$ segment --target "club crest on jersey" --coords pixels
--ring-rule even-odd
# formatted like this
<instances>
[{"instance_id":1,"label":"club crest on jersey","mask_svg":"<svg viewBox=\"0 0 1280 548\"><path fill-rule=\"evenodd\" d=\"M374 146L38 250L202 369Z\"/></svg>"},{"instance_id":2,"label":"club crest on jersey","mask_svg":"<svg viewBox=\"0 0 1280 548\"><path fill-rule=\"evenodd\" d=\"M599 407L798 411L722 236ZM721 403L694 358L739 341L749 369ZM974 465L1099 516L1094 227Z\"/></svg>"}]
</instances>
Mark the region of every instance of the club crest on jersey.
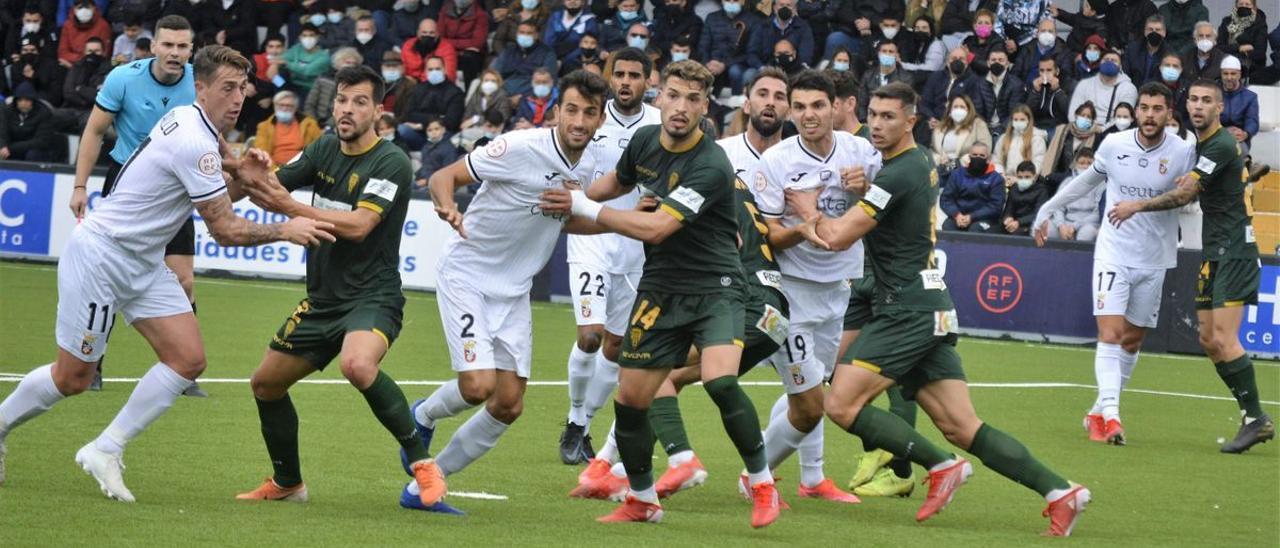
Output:
<instances>
[{"instance_id":1,"label":"club crest on jersey","mask_svg":"<svg viewBox=\"0 0 1280 548\"><path fill-rule=\"evenodd\" d=\"M1149 166L1149 162L1147 158L1141 158L1138 163L1140 167L1144 168Z\"/></svg>"},{"instance_id":2,"label":"club crest on jersey","mask_svg":"<svg viewBox=\"0 0 1280 548\"><path fill-rule=\"evenodd\" d=\"M820 180L824 183L828 183L833 175L833 171L824 169L820 173Z\"/></svg>"},{"instance_id":3,"label":"club crest on jersey","mask_svg":"<svg viewBox=\"0 0 1280 548\"><path fill-rule=\"evenodd\" d=\"M756 172L753 183L756 192L761 192L765 190L767 186L767 180L765 176L762 172Z\"/></svg>"},{"instance_id":4,"label":"club crest on jersey","mask_svg":"<svg viewBox=\"0 0 1280 548\"><path fill-rule=\"evenodd\" d=\"M797 386L803 386L806 380L800 365L790 365L789 369L793 382Z\"/></svg>"},{"instance_id":5,"label":"club crest on jersey","mask_svg":"<svg viewBox=\"0 0 1280 548\"><path fill-rule=\"evenodd\" d=\"M1167 174L1169 167L1168 169L1169 158L1161 158L1159 162L1159 167L1158 169L1160 174L1163 175Z\"/></svg>"},{"instance_id":6,"label":"club crest on jersey","mask_svg":"<svg viewBox=\"0 0 1280 548\"><path fill-rule=\"evenodd\" d=\"M629 333L630 342L632 348L637 348L643 335L644 331L643 329L636 327L638 328L632 328Z\"/></svg>"},{"instance_id":7,"label":"club crest on jersey","mask_svg":"<svg viewBox=\"0 0 1280 548\"><path fill-rule=\"evenodd\" d=\"M485 153L492 158L499 158L503 156L507 149L507 141L503 138L499 137L485 146Z\"/></svg>"},{"instance_id":8,"label":"club crest on jersey","mask_svg":"<svg viewBox=\"0 0 1280 548\"><path fill-rule=\"evenodd\" d=\"M1101 311L1105 305L1105 300L1106 292L1098 292L1096 299L1096 308Z\"/></svg>"},{"instance_id":9,"label":"club crest on jersey","mask_svg":"<svg viewBox=\"0 0 1280 548\"><path fill-rule=\"evenodd\" d=\"M356 173L352 173L349 177L347 183L349 193L354 192L355 189L359 182L359 175Z\"/></svg>"},{"instance_id":10,"label":"club crest on jersey","mask_svg":"<svg viewBox=\"0 0 1280 548\"><path fill-rule=\"evenodd\" d=\"M98 337L85 333L80 349L83 355L88 355L92 354L94 345Z\"/></svg>"},{"instance_id":11,"label":"club crest on jersey","mask_svg":"<svg viewBox=\"0 0 1280 548\"><path fill-rule=\"evenodd\" d=\"M468 363L472 363L476 360L477 356L475 349L476 345L476 341L473 340L464 341L463 348L464 360Z\"/></svg>"},{"instance_id":12,"label":"club crest on jersey","mask_svg":"<svg viewBox=\"0 0 1280 548\"><path fill-rule=\"evenodd\" d=\"M668 178L667 185L669 190L674 189L679 183L679 176L678 172L672 172Z\"/></svg>"},{"instance_id":13,"label":"club crest on jersey","mask_svg":"<svg viewBox=\"0 0 1280 548\"><path fill-rule=\"evenodd\" d=\"M591 318L591 299L588 297L583 297L580 302L580 308L581 314L583 318Z\"/></svg>"},{"instance_id":14,"label":"club crest on jersey","mask_svg":"<svg viewBox=\"0 0 1280 548\"><path fill-rule=\"evenodd\" d=\"M207 176L212 176L216 175L221 171L220 160L219 156L211 151L201 156L197 162L197 166L200 172Z\"/></svg>"}]
</instances>

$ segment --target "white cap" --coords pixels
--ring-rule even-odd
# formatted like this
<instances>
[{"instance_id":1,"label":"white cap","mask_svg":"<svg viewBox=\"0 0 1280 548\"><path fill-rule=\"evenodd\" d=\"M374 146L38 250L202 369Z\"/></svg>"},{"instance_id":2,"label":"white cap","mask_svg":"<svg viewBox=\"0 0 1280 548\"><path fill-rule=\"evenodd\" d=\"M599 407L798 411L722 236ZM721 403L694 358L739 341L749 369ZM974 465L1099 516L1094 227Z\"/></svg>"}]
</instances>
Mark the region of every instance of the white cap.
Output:
<instances>
[{"instance_id":1,"label":"white cap","mask_svg":"<svg viewBox=\"0 0 1280 548\"><path fill-rule=\"evenodd\" d=\"M1237 57L1228 55L1224 57L1220 65L1220 70L1241 70L1242 66L1240 61Z\"/></svg>"}]
</instances>

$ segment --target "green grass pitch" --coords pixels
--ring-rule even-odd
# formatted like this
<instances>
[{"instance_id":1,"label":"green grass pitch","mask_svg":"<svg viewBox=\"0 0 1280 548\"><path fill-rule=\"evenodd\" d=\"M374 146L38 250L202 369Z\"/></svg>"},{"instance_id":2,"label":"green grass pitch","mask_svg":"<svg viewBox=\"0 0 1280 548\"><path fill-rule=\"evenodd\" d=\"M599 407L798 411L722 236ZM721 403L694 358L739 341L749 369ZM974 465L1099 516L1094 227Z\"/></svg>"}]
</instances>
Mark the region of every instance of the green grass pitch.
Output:
<instances>
[{"instance_id":1,"label":"green grass pitch","mask_svg":"<svg viewBox=\"0 0 1280 548\"><path fill-rule=\"evenodd\" d=\"M662 525L599 525L592 519L611 510L613 503L568 499L579 469L558 462L557 440L568 404L563 384L529 386L525 413L491 453L449 481L453 491L503 494L507 500L449 499L469 515L456 517L402 510L396 500L407 479L400 469L395 445L335 367L311 377L332 383L299 385L292 393L300 414L303 473L311 494L309 504L241 503L232 498L271 474L246 379L260 359L270 336L304 294L301 284L200 279L196 286L209 367L203 384L210 399L183 398L126 451L126 482L140 501L131 505L107 500L73 462L74 451L102 430L130 394L130 382L108 382L105 391L71 398L9 436L8 482L0 488L0 546L122 545L392 546L401 545L742 545L746 544L919 546L1059 544L1113 546L1157 545L1280 546L1280 443L1265 444L1242 456L1219 455L1217 439L1235 434L1237 409L1206 359L1144 355L1122 403L1130 446L1118 448L1089 443L1079 423L1094 396L1091 349L965 339L960 343L979 415L1024 441L1037 456L1064 475L1092 488L1094 499L1071 539L1041 539L1043 499L975 462L976 474L947 510L923 525L913 522L925 485L907 499L869 499L855 506L796 499L798 469L794 458L781 469L780 493L793 505L772 527L754 532L749 526L749 505L738 496L733 483L742 464L722 430L716 409L696 386L680 399L693 445L711 473L707 484L668 500ZM50 266L0 262L0 377L0 398L14 390L13 379L55 356L56 271ZM383 365L414 401L451 376L433 295L409 293L404 330ZM564 305L534 304L534 381L563 381L573 330L572 312ZM122 325L112 339L107 377L136 378L155 362L150 350L136 333ZM856 438L828 425L826 459L828 475L844 486L862 449ZM763 418L780 391L771 369L756 369L745 380L761 383L747 388ZM1257 379L1269 413L1280 416L1280 365L1260 361ZM443 422L433 448L440 449L465 417ZM598 441L604 437L612 414L607 407L592 427ZM920 429L941 442L931 424Z\"/></svg>"}]
</instances>

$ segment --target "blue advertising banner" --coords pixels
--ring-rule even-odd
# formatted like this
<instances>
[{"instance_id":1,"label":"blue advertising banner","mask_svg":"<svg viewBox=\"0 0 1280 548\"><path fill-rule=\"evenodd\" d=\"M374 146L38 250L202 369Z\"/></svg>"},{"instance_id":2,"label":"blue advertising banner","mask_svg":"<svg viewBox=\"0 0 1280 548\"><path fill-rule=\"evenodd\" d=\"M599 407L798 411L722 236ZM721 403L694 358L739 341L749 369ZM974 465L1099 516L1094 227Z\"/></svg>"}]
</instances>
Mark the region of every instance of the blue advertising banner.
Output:
<instances>
[{"instance_id":1,"label":"blue advertising banner","mask_svg":"<svg viewBox=\"0 0 1280 548\"><path fill-rule=\"evenodd\" d=\"M1249 353L1264 353L1274 355L1280 354L1280 266L1265 263L1262 268L1257 306L1247 306L1240 334L1242 344Z\"/></svg>"},{"instance_id":2,"label":"blue advertising banner","mask_svg":"<svg viewBox=\"0 0 1280 548\"><path fill-rule=\"evenodd\" d=\"M55 177L54 173L0 170L0 252L8 252L41 255L48 254L51 228L51 207L53 199Z\"/></svg>"}]
</instances>

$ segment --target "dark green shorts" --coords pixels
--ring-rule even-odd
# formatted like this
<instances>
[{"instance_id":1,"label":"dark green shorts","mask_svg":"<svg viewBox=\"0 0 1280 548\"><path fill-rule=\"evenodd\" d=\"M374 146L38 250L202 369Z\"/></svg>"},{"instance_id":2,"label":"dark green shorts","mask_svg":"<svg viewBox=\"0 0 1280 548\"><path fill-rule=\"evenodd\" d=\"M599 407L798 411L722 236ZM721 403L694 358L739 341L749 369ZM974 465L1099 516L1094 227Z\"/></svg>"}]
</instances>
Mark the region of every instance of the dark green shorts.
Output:
<instances>
[{"instance_id":1,"label":"dark green shorts","mask_svg":"<svg viewBox=\"0 0 1280 548\"><path fill-rule=\"evenodd\" d=\"M860 330L872 319L872 304L874 296L875 278L869 274L861 278L853 281L851 285L850 299L844 315L843 326L843 331Z\"/></svg>"},{"instance_id":2,"label":"dark green shorts","mask_svg":"<svg viewBox=\"0 0 1280 548\"><path fill-rule=\"evenodd\" d=\"M745 310L744 327L744 347L739 374L744 375L761 362L772 356L781 345L761 327L769 328L768 324L777 320L765 319L766 305L777 311L772 314L779 315L784 319L789 316L789 308L785 297L781 292L771 287L754 286L749 289L751 296ZM786 338L786 331L784 327L781 332L781 337Z\"/></svg>"},{"instance_id":3,"label":"dark green shorts","mask_svg":"<svg viewBox=\"0 0 1280 548\"><path fill-rule=\"evenodd\" d=\"M402 326L404 297L385 297L385 298L365 300L349 305L331 306L315 306L307 299L302 300L273 337L268 347L274 350L304 358L318 370L323 370L333 358L339 354L346 334L355 331L372 331L383 337L389 347L395 340Z\"/></svg>"},{"instance_id":4,"label":"dark green shorts","mask_svg":"<svg viewBox=\"0 0 1280 548\"><path fill-rule=\"evenodd\" d=\"M637 294L618 362L621 367L644 369L678 368L686 365L690 348L695 347L700 351L706 347L729 344L744 346L744 298L740 290L698 295L667 293L641 289Z\"/></svg>"},{"instance_id":5,"label":"dark green shorts","mask_svg":"<svg viewBox=\"0 0 1280 548\"><path fill-rule=\"evenodd\" d=\"M866 369L891 379L901 386L905 398L914 399L916 391L930 382L946 379L965 380L960 356L956 349L957 336L954 332L954 312L949 320L938 317L946 312L899 311L877 315L866 325L841 362Z\"/></svg>"},{"instance_id":6,"label":"dark green shorts","mask_svg":"<svg viewBox=\"0 0 1280 548\"><path fill-rule=\"evenodd\" d=\"M1203 261L1199 272L1196 310L1204 310L1240 306L1247 304L1257 304L1261 267L1257 259L1229 259L1218 261Z\"/></svg>"}]
</instances>

